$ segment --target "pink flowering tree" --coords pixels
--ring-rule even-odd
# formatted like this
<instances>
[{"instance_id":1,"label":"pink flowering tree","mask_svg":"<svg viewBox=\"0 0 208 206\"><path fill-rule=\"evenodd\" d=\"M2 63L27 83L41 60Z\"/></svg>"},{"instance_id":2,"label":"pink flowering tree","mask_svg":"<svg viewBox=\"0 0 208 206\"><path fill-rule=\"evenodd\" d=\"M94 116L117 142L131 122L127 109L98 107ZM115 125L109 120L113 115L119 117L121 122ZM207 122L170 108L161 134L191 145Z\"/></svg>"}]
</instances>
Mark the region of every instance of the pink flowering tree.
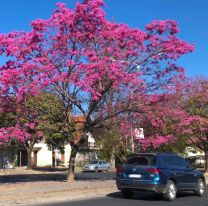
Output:
<instances>
[{"instance_id":1,"label":"pink flowering tree","mask_svg":"<svg viewBox=\"0 0 208 206\"><path fill-rule=\"evenodd\" d=\"M82 115L85 120L82 127L82 135L78 142L74 142L70 132L68 138L72 148L71 156L69 162L68 181L72 180L74 176L75 157L80 147L87 139L87 132L93 131L97 128L103 127L108 120L126 112L133 112L130 102L135 95L142 97L146 92L153 93L162 92L164 89L171 88L175 76L183 77L183 69L177 66L175 62L179 57L193 50L193 47L184 41L177 38L177 34L179 30L176 22L171 20L163 21L154 21L150 24L146 26L144 31L140 30L136 28L132 29L128 25L111 22L106 19L105 14L102 8L104 2L100 0L86 0L81 3L77 3L74 10L66 8L64 4L58 3L58 8L55 10L50 18L46 20L38 19L30 23L32 28L30 32L14 32L0 35L0 53L6 56L7 60L1 68L1 81L4 86L4 90L8 92L14 92L20 102L23 98L24 94L36 94L40 91L49 91L59 97L63 104L66 121L66 127L74 129L73 115ZM16 81L23 79L24 84L15 87Z\"/></svg>"},{"instance_id":2,"label":"pink flowering tree","mask_svg":"<svg viewBox=\"0 0 208 206\"><path fill-rule=\"evenodd\" d=\"M183 90L182 89L180 84L176 83L175 88L170 90L165 93L159 94L150 94L143 96L143 100L141 103L141 98L135 98L132 102L133 107L136 112L136 110L140 111L129 114L121 124L121 130L123 133L124 141L134 141L136 147L140 146L138 148L134 148L141 151L146 151L163 150L168 149L169 146L174 145L176 146L176 142L179 141L182 143L181 139L178 134L178 129L182 121L188 116L181 106L181 101L182 97L181 94ZM143 127L144 134L144 138L140 139L138 136L138 130ZM177 149L176 147L171 149Z\"/></svg>"},{"instance_id":3,"label":"pink flowering tree","mask_svg":"<svg viewBox=\"0 0 208 206\"><path fill-rule=\"evenodd\" d=\"M166 145L169 145L174 149L176 150L180 148L174 148L179 146L179 147L184 143L180 137L177 132L181 122L187 116L186 114L182 109L180 104L179 103L178 98L179 98L178 94L171 94L167 95L164 95L160 101L156 102L151 102L149 106L149 110L147 111L147 115L144 115L142 119L142 127L144 127L145 133L145 139L141 140L140 141L144 150L155 150L159 148L161 149L167 147ZM180 144L177 144L178 141L180 141Z\"/></svg>"},{"instance_id":4,"label":"pink flowering tree","mask_svg":"<svg viewBox=\"0 0 208 206\"><path fill-rule=\"evenodd\" d=\"M31 167L31 156L34 144L41 140L43 133L38 129L39 119L40 113L39 108L35 107L33 101L36 102L35 97L38 97L40 89L40 85L36 85L32 82L35 78L33 72L31 73L30 69L22 69L15 68L17 65L15 65L15 60L9 59L13 56L9 53L4 53L8 59L5 64L1 66L1 70L0 81L1 82L0 89L0 98L3 104L1 106L1 114L8 113L8 112L13 113L15 117L13 122L10 124L1 128L1 137L0 143L2 144L14 142L24 147L27 152L27 166L29 170ZM5 43L9 45L10 37L16 34L8 34L8 37L4 39L2 37L5 35L1 35L0 39L5 41ZM4 51L5 44L3 44L2 49L0 53ZM23 65L18 66L23 66Z\"/></svg>"},{"instance_id":5,"label":"pink flowering tree","mask_svg":"<svg viewBox=\"0 0 208 206\"><path fill-rule=\"evenodd\" d=\"M33 149L34 144L41 140L43 134L41 131L37 131L37 130L35 127L34 123L27 123L23 124L17 124L12 127L7 128L2 130L6 133L4 133L4 140L6 136L7 138L8 136L8 140L11 144L12 141L13 143L15 142L20 145L23 145L27 152L27 168L30 169L31 169L32 165L32 158L31 156Z\"/></svg>"},{"instance_id":6,"label":"pink flowering tree","mask_svg":"<svg viewBox=\"0 0 208 206\"><path fill-rule=\"evenodd\" d=\"M17 107L10 107L13 109L9 112L13 115L12 121L8 124L3 126L0 130L0 143L3 145L8 145L12 143L13 144L15 143L22 146L26 150L27 154L27 168L31 170L32 164L31 159L32 161L31 155L33 150L34 144L39 142L42 138L43 137L43 133L40 126L40 122L43 123L42 116L43 112L40 107L38 108L34 106L37 106L38 99L33 97L28 97L23 99L25 100L17 103ZM8 114L8 110L2 112L4 115L4 113ZM13 101L14 104L17 101ZM36 105L33 105L35 101ZM7 105L8 108L11 105Z\"/></svg>"},{"instance_id":7,"label":"pink flowering tree","mask_svg":"<svg viewBox=\"0 0 208 206\"><path fill-rule=\"evenodd\" d=\"M184 135L185 135L186 139L188 145L196 147L200 150L204 152L205 156L206 163L205 167L205 171L208 172L208 79L204 78L199 78L197 79L193 79L188 82L188 85L186 91L184 95L184 100L182 105L184 110L187 114L187 117L183 119L181 123L179 128L179 132Z\"/></svg>"}]
</instances>

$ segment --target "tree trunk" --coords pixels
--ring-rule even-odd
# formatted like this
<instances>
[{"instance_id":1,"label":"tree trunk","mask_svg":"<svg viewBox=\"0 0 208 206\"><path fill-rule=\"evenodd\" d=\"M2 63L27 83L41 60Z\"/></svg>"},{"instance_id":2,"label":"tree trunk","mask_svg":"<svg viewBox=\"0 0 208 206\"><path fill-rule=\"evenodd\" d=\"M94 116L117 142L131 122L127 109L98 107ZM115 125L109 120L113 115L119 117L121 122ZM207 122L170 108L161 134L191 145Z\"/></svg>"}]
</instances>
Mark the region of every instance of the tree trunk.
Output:
<instances>
[{"instance_id":1,"label":"tree trunk","mask_svg":"<svg viewBox=\"0 0 208 206\"><path fill-rule=\"evenodd\" d=\"M74 181L75 173L75 165L76 155L80 147L81 146L82 146L87 139L88 137L85 133L80 139L77 144L71 143L71 153L69 161L69 164L67 178L67 182L70 183Z\"/></svg>"},{"instance_id":2,"label":"tree trunk","mask_svg":"<svg viewBox=\"0 0 208 206\"><path fill-rule=\"evenodd\" d=\"M111 164L111 168L112 170L116 170L116 166L115 157L115 150L113 149L111 156L110 162Z\"/></svg>"},{"instance_id":3,"label":"tree trunk","mask_svg":"<svg viewBox=\"0 0 208 206\"><path fill-rule=\"evenodd\" d=\"M205 151L205 172L208 172L208 151Z\"/></svg>"},{"instance_id":4,"label":"tree trunk","mask_svg":"<svg viewBox=\"0 0 208 206\"><path fill-rule=\"evenodd\" d=\"M69 163L67 178L67 182L69 183L74 181L75 173L75 162L76 156L78 149L77 150L76 145L72 145L70 158Z\"/></svg>"},{"instance_id":5,"label":"tree trunk","mask_svg":"<svg viewBox=\"0 0 208 206\"><path fill-rule=\"evenodd\" d=\"M31 169L32 167L32 160L31 162L32 154L32 149L27 149L27 169Z\"/></svg>"},{"instance_id":6,"label":"tree trunk","mask_svg":"<svg viewBox=\"0 0 208 206\"><path fill-rule=\"evenodd\" d=\"M3 152L3 168L5 174L6 166L6 147L5 145Z\"/></svg>"}]
</instances>

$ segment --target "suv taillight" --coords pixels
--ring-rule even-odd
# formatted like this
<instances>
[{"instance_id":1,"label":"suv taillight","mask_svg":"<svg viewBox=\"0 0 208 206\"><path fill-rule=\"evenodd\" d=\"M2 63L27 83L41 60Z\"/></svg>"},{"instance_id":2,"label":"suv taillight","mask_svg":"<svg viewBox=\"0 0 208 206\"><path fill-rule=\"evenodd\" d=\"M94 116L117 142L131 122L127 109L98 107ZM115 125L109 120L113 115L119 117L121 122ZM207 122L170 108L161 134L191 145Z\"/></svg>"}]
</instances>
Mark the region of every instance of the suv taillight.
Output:
<instances>
[{"instance_id":1,"label":"suv taillight","mask_svg":"<svg viewBox=\"0 0 208 206\"><path fill-rule=\"evenodd\" d=\"M156 168L148 168L147 167L146 172L151 173L158 173L159 175L160 171L160 170Z\"/></svg>"},{"instance_id":2,"label":"suv taillight","mask_svg":"<svg viewBox=\"0 0 208 206\"><path fill-rule=\"evenodd\" d=\"M124 171L123 167L119 166L115 169L117 169L117 173L123 173Z\"/></svg>"}]
</instances>

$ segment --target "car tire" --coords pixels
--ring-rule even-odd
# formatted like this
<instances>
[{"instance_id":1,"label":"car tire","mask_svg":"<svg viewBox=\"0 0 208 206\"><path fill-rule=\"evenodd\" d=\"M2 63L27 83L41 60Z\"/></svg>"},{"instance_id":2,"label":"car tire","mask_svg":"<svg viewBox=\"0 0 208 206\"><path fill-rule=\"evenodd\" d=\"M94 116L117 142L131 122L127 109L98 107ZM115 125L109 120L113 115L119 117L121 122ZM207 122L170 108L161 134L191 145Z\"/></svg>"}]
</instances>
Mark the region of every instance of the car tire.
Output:
<instances>
[{"instance_id":1,"label":"car tire","mask_svg":"<svg viewBox=\"0 0 208 206\"><path fill-rule=\"evenodd\" d=\"M109 171L110 168L107 168L106 171L106 172L110 172Z\"/></svg>"},{"instance_id":2,"label":"car tire","mask_svg":"<svg viewBox=\"0 0 208 206\"><path fill-rule=\"evenodd\" d=\"M128 189L123 189L122 191L121 189L122 196L127 199L128 199L132 198L134 194L133 191L132 191Z\"/></svg>"},{"instance_id":3,"label":"car tire","mask_svg":"<svg viewBox=\"0 0 208 206\"><path fill-rule=\"evenodd\" d=\"M195 191L194 191L196 196L203 196L203 195L205 191L205 186L206 188L205 181L201 178L199 178L197 185L197 187Z\"/></svg>"},{"instance_id":4,"label":"car tire","mask_svg":"<svg viewBox=\"0 0 208 206\"><path fill-rule=\"evenodd\" d=\"M177 192L177 188L175 183L173 183L175 182L171 180L167 180L169 181L167 182L165 191L164 195L164 199L170 201L171 201L175 200Z\"/></svg>"}]
</instances>

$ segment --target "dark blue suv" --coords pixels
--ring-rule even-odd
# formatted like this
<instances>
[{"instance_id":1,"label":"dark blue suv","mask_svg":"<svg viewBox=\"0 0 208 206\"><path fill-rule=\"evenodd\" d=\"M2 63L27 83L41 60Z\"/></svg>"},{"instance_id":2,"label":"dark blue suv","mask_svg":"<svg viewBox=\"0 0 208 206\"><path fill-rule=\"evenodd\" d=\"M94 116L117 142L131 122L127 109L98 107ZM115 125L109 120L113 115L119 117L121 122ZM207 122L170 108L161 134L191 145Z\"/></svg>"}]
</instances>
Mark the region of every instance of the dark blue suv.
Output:
<instances>
[{"instance_id":1,"label":"dark blue suv","mask_svg":"<svg viewBox=\"0 0 208 206\"><path fill-rule=\"evenodd\" d=\"M175 199L178 192L183 191L193 191L197 196L201 196L204 194L206 185L205 178L202 172L199 171L190 166L186 160L180 156L176 154L168 153L141 153L129 156L123 165L117 167L117 174L116 183L118 188L122 193L125 198L131 198L135 191L153 191L159 194L163 194L165 199L171 201Z\"/></svg>"}]
</instances>

